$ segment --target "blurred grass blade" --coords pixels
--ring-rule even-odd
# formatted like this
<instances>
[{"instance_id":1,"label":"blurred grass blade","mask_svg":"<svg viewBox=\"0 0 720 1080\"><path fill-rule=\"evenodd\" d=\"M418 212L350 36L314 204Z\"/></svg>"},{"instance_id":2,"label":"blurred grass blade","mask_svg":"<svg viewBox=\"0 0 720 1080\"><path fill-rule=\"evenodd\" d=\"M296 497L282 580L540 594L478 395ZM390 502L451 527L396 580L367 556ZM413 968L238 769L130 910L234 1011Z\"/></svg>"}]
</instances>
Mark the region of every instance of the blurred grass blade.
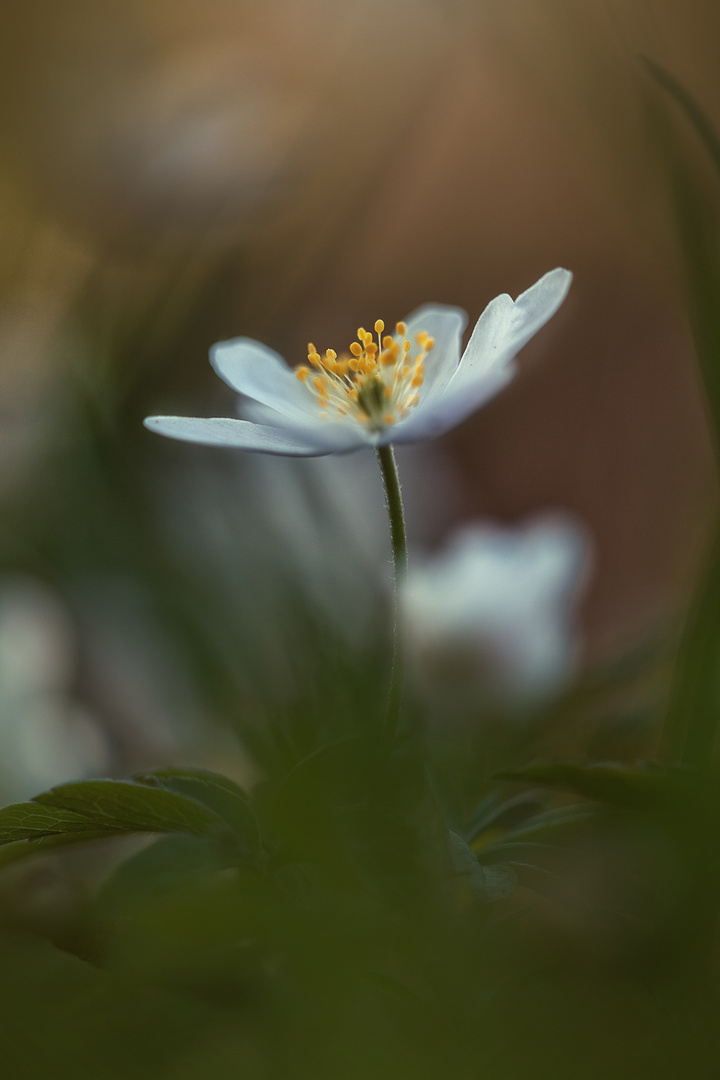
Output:
<instances>
[{"instance_id":1,"label":"blurred grass blade","mask_svg":"<svg viewBox=\"0 0 720 1080\"><path fill-rule=\"evenodd\" d=\"M720 137L705 113L681 83L669 72L650 58L644 56L642 60L650 74L660 86L671 95L683 111L704 144L720 175Z\"/></svg>"},{"instance_id":2,"label":"blurred grass blade","mask_svg":"<svg viewBox=\"0 0 720 1080\"><path fill-rule=\"evenodd\" d=\"M669 179L688 299L689 315L712 420L716 455L720 449L720 224L718 219L719 187L715 196L708 191L707 178L694 158L675 110L666 107L670 98L701 142L720 180L720 138L700 106L676 78L652 61L644 59L646 69L665 96L658 109L657 100L651 101L657 144ZM666 758L697 766L710 762L716 742L720 711L720 538L715 543L678 652L664 728L662 752Z\"/></svg>"}]
</instances>

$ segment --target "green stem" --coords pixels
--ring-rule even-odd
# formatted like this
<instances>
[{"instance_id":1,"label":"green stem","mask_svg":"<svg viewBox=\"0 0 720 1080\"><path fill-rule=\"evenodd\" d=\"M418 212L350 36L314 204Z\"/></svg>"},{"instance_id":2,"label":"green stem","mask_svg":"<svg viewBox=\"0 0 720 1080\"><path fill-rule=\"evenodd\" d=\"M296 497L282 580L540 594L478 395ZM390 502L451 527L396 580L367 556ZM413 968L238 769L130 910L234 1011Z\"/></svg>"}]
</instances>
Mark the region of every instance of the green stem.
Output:
<instances>
[{"instance_id":1,"label":"green stem","mask_svg":"<svg viewBox=\"0 0 720 1080\"><path fill-rule=\"evenodd\" d=\"M393 644L392 673L385 732L388 741L394 740L397 731L402 701L404 674L404 653L398 606L398 592L407 570L407 544L400 486L397 466L392 445L385 445L376 450L384 485L390 525L394 572L393 603Z\"/></svg>"}]
</instances>

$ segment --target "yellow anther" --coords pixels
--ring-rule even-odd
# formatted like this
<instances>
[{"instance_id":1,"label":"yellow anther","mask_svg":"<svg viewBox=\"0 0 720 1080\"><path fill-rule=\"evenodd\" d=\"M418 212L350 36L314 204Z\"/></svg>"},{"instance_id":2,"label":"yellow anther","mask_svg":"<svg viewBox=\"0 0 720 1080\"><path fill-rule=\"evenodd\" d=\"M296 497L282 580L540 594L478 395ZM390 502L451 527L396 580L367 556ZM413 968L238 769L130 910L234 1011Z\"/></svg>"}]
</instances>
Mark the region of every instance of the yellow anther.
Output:
<instances>
[{"instance_id":1,"label":"yellow anther","mask_svg":"<svg viewBox=\"0 0 720 1080\"><path fill-rule=\"evenodd\" d=\"M318 410L322 418L347 417L348 421L361 423L376 432L406 416L419 400L417 390L424 382L423 362L425 355L434 345L434 341L424 330L413 336L420 347L413 356L411 340L406 339L407 325L403 322L395 323L395 335L385 334L385 323L379 318L374 324L375 337L363 327L358 327L357 338L339 357L335 350L328 348L322 357L312 342L308 343L308 359L310 366L300 365L295 372L297 378L316 394Z\"/></svg>"}]
</instances>

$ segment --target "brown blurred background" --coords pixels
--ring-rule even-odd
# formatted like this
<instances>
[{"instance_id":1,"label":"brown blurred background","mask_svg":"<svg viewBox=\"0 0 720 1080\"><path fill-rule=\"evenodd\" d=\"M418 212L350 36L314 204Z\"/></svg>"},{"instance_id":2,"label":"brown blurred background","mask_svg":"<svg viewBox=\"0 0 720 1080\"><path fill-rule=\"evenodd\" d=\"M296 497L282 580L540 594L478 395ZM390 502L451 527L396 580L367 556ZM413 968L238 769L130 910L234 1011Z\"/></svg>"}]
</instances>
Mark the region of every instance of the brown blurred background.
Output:
<instances>
[{"instance_id":1,"label":"brown blurred background","mask_svg":"<svg viewBox=\"0 0 720 1080\"><path fill-rule=\"evenodd\" d=\"M712 453L675 253L675 229L647 116L648 79L638 58L646 53L676 75L720 125L720 8L711 0L484 0L173 0L64 0L63 5L33 0L5 7L0 45L0 222L0 491L5 503L3 555L6 574L31 574L76 598L78 580L122 567L123 592L131 591L129 547L148 543L133 499L139 483L149 503L163 504L165 486L180 467L201 470L184 451L161 444L140 428L145 412L220 414L235 406L206 363L208 345L241 333L260 338L297 363L308 340L343 348L360 321L398 318L426 300L463 305L474 321L492 295L519 292L556 264L573 269L576 282L561 312L523 353L521 377L487 408L433 447L457 493L451 506L432 478L423 488L429 539L439 540L454 521L481 514L513 522L536 510L567 507L587 523L595 541L595 572L583 617L589 657L608 656L681 614L717 501ZM83 603L74 603L80 645L76 693L89 694L87 634Z\"/></svg>"}]
</instances>

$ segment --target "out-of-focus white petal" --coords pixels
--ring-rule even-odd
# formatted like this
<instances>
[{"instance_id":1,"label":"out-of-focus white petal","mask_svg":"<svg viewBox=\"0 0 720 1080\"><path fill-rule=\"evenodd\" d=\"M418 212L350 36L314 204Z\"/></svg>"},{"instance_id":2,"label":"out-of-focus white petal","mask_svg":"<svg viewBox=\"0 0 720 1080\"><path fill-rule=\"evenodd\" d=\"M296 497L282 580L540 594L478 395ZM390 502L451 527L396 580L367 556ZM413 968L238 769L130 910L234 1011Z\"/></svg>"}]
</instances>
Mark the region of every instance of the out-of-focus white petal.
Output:
<instances>
[{"instance_id":1,"label":"out-of-focus white petal","mask_svg":"<svg viewBox=\"0 0 720 1080\"><path fill-rule=\"evenodd\" d=\"M239 393L268 406L289 417L302 418L317 417L317 410L313 398L280 356L275 351L252 339L240 337L214 344L210 350L210 360L214 369L226 383Z\"/></svg>"},{"instance_id":2,"label":"out-of-focus white petal","mask_svg":"<svg viewBox=\"0 0 720 1080\"><path fill-rule=\"evenodd\" d=\"M320 419L314 427L277 428L258 424L250 421L227 418L194 418L163 416L146 417L145 426L151 431L176 439L212 446L228 447L262 453L295 456L320 456L330 453L347 451L358 447L357 441L349 445L340 441L337 425L324 425Z\"/></svg>"},{"instance_id":3,"label":"out-of-focus white petal","mask_svg":"<svg viewBox=\"0 0 720 1080\"><path fill-rule=\"evenodd\" d=\"M584 528L567 516L542 517L520 528L502 528L485 524L472 525L458 532L445 550L423 565L412 565L400 598L410 640L425 672L448 672L470 694L489 693L515 703L541 699L559 691L571 674L576 657L575 606L588 559L589 541Z\"/></svg>"}]
</instances>

